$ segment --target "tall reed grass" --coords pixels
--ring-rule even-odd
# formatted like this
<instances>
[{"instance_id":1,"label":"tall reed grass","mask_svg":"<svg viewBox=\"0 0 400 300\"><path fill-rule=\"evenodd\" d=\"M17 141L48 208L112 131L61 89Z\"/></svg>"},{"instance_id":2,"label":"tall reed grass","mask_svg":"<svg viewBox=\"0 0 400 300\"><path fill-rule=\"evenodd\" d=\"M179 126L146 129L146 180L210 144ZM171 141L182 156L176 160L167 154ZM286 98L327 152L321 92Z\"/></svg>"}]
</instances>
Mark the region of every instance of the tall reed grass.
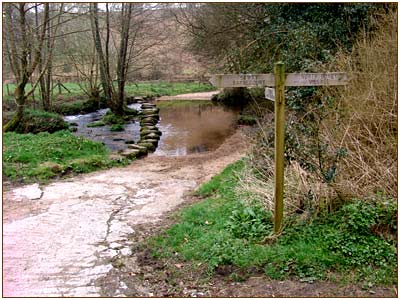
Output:
<instances>
[{"instance_id":1,"label":"tall reed grass","mask_svg":"<svg viewBox=\"0 0 400 300\"><path fill-rule=\"evenodd\" d=\"M347 149L348 154L343 160L340 173L336 183L336 188L344 193L353 195L358 197L380 192L397 199L398 173L398 161L397 157L398 141L398 52L397 11L383 16L375 16L380 25L378 30L369 35L363 34L355 46L351 56L343 54L339 55L335 63L335 68L342 68L350 75L351 81L345 90L336 89L329 91L338 100L339 106L326 121L321 131L323 138L333 144Z\"/></svg>"}]
</instances>

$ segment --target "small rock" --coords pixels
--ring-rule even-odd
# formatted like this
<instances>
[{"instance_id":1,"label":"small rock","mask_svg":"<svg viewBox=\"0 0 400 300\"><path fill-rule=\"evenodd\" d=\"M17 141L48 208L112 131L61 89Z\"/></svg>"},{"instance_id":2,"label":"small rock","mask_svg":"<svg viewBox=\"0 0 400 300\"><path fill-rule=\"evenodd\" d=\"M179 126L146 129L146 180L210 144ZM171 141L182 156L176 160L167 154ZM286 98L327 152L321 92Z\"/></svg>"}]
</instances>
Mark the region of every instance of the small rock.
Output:
<instances>
[{"instance_id":1,"label":"small rock","mask_svg":"<svg viewBox=\"0 0 400 300\"><path fill-rule=\"evenodd\" d=\"M150 139L146 138L142 141L140 142L146 143L150 143L154 145L156 147L158 143L158 139Z\"/></svg>"},{"instance_id":2,"label":"small rock","mask_svg":"<svg viewBox=\"0 0 400 300\"><path fill-rule=\"evenodd\" d=\"M141 127L140 131L142 132L148 130L157 130L159 129L155 126L153 125L151 126Z\"/></svg>"},{"instance_id":3,"label":"small rock","mask_svg":"<svg viewBox=\"0 0 400 300\"><path fill-rule=\"evenodd\" d=\"M159 139L160 137L157 133L153 132L150 132L145 135L142 136L146 138L143 138L147 140L150 139Z\"/></svg>"},{"instance_id":4,"label":"small rock","mask_svg":"<svg viewBox=\"0 0 400 300\"><path fill-rule=\"evenodd\" d=\"M140 152L140 150L136 149L127 149L121 153L121 155L129 159L133 159L137 158Z\"/></svg>"},{"instance_id":5,"label":"small rock","mask_svg":"<svg viewBox=\"0 0 400 300\"><path fill-rule=\"evenodd\" d=\"M153 151L155 150L155 146L150 142L148 142L144 140L142 142L141 140L138 144L138 145L146 147L148 150L149 151Z\"/></svg>"},{"instance_id":6,"label":"small rock","mask_svg":"<svg viewBox=\"0 0 400 300\"><path fill-rule=\"evenodd\" d=\"M119 287L119 289L121 289L125 290L129 287L122 281L121 280Z\"/></svg>"},{"instance_id":7,"label":"small rock","mask_svg":"<svg viewBox=\"0 0 400 300\"><path fill-rule=\"evenodd\" d=\"M130 248L128 247L124 248L123 247L120 251L121 255L126 256L128 256L132 254L132 252Z\"/></svg>"},{"instance_id":8,"label":"small rock","mask_svg":"<svg viewBox=\"0 0 400 300\"><path fill-rule=\"evenodd\" d=\"M39 188L39 184L36 183L36 184L29 185L24 187L15 189L13 192L16 197L16 201L21 201L25 199L23 198L30 200L37 200L41 198L43 193L41 189Z\"/></svg>"},{"instance_id":9,"label":"small rock","mask_svg":"<svg viewBox=\"0 0 400 300\"><path fill-rule=\"evenodd\" d=\"M122 247L124 247L120 244L115 242L113 242L110 244L110 248L114 249L118 249Z\"/></svg>"},{"instance_id":10,"label":"small rock","mask_svg":"<svg viewBox=\"0 0 400 300\"><path fill-rule=\"evenodd\" d=\"M112 160L115 161L120 161L123 157L120 155L116 154L112 154L108 157Z\"/></svg>"}]
</instances>

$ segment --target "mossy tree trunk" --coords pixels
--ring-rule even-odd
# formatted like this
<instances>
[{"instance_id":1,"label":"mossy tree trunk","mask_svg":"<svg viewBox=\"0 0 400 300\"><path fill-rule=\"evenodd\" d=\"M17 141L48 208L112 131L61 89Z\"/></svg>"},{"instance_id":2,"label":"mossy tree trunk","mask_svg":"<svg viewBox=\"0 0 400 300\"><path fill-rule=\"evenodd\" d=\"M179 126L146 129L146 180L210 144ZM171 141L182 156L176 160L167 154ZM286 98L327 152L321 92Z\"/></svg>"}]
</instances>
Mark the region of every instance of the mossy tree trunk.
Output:
<instances>
[{"instance_id":1,"label":"mossy tree trunk","mask_svg":"<svg viewBox=\"0 0 400 300\"><path fill-rule=\"evenodd\" d=\"M24 113L24 108L26 104L25 87L28 81L28 77L25 75L22 80L17 86L15 92L15 99L17 106L17 110L10 121L4 126L4 132L14 131L20 123L23 117Z\"/></svg>"}]
</instances>

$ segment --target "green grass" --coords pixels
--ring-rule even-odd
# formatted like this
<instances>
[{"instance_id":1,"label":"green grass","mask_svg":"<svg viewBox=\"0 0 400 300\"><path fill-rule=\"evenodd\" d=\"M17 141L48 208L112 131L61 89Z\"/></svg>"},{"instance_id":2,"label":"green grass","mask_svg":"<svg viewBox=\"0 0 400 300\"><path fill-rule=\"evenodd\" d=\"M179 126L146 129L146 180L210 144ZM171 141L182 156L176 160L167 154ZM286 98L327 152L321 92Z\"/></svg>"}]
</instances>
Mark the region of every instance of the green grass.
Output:
<instances>
[{"instance_id":1,"label":"green grass","mask_svg":"<svg viewBox=\"0 0 400 300\"><path fill-rule=\"evenodd\" d=\"M100 169L108 168L117 165L123 165L128 162L124 160L118 161L114 161L109 158L109 153L105 146L100 143L87 140L81 137L77 137L73 135L68 131L59 131L52 134L46 132L35 135L29 134L3 133L3 174L5 178L12 181L28 182L37 181L44 182L53 177L66 175L72 173L85 173Z\"/></svg>"},{"instance_id":2,"label":"green grass","mask_svg":"<svg viewBox=\"0 0 400 300\"><path fill-rule=\"evenodd\" d=\"M68 92L64 89L62 89L62 96L64 96L68 98L72 98L84 95L83 91L81 89L77 83L63 83L68 89L71 93ZM13 101L13 93L15 92L16 84L8 84L8 90L10 94L8 96L7 87L4 83L3 85L3 94L4 98L3 99L7 101ZM36 102L39 102L40 97L40 93L39 88L36 88L34 95ZM32 86L29 82L25 89L27 92L31 90ZM58 88L53 89L53 95L55 98L58 94Z\"/></svg>"},{"instance_id":3,"label":"green grass","mask_svg":"<svg viewBox=\"0 0 400 300\"><path fill-rule=\"evenodd\" d=\"M140 83L136 84L132 83L127 84L125 91L126 95L146 97L151 96L172 96L180 94L215 90L215 88L209 84L201 83L177 83L160 82L156 83ZM58 88L55 88L53 92L53 107L56 112L66 115L81 113L86 113L92 111L99 106L98 104L87 100L89 100L77 83L64 83L70 92L70 93L63 89L62 90L62 95L58 97ZM6 85L3 85L3 100L6 105L10 107L15 107L13 94L17 85L13 84L8 84L10 95L8 95ZM41 105L39 89L35 89L34 96L36 100L36 107ZM28 105L31 105L33 99L29 98ZM26 91L30 90L31 86L29 83L26 89ZM101 107L104 107L105 104L103 100Z\"/></svg>"},{"instance_id":4,"label":"green grass","mask_svg":"<svg viewBox=\"0 0 400 300\"><path fill-rule=\"evenodd\" d=\"M68 123L65 122L61 116L55 113L48 112L40 110L26 109L24 115L22 119L17 126L14 131L18 133L36 133L46 131L52 133L59 130L68 129L69 127ZM14 114L8 114L5 116L3 116L4 123L8 122Z\"/></svg>"},{"instance_id":5,"label":"green grass","mask_svg":"<svg viewBox=\"0 0 400 300\"><path fill-rule=\"evenodd\" d=\"M201 83L178 83L160 82L158 83L140 83L136 84L132 83L128 83L125 91L127 95L144 96L164 95L168 96L172 96L180 94L197 92L210 91L215 90L215 88L209 84ZM68 92L64 89L62 89L62 96L68 98L80 96L85 95L77 83L63 83L68 89L71 93ZM16 86L15 84L8 84L8 88L10 93L9 97L7 93L7 88L5 84L3 86L3 94L6 99L12 99ZM34 94L37 100L39 98L39 89L36 89ZM56 97L58 94L58 88L53 89L53 95ZM27 84L26 91L30 90L32 84Z\"/></svg>"},{"instance_id":6,"label":"green grass","mask_svg":"<svg viewBox=\"0 0 400 300\"><path fill-rule=\"evenodd\" d=\"M160 82L158 83L149 83L129 84L126 88L126 92L128 95L143 96L172 96L180 94L199 92L208 91L212 91L216 89L209 84L199 83L176 83Z\"/></svg>"},{"instance_id":7,"label":"green grass","mask_svg":"<svg viewBox=\"0 0 400 300\"><path fill-rule=\"evenodd\" d=\"M394 205L365 204L368 202L356 200L345 206L338 212L307 221L295 216L287 218L283 235L266 243L262 239L272 233L272 214L255 204L249 207L236 198L232 188L238 183L234 172L241 169L242 161L230 166L197 191L197 194L208 198L181 211L178 222L165 232L149 241L149 245L155 257L167 259L172 258L187 261L200 262L207 267L211 273L218 266L231 265L244 271L256 268L263 271L266 275L274 279L297 278L302 281L312 282L316 280L338 280L346 282L362 282L369 285L392 284L397 282L396 270L397 266L396 243L393 239L381 237L370 230L376 226L383 228L395 228L397 207L393 200Z\"/></svg>"}]
</instances>

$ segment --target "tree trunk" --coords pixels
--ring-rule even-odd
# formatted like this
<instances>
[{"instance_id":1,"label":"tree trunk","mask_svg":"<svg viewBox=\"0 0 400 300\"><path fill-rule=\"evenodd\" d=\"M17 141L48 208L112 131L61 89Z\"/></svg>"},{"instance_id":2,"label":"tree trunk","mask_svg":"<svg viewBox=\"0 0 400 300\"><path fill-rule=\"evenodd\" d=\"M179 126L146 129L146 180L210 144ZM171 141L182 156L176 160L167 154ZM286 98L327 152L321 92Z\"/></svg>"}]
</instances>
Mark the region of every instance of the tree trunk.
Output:
<instances>
[{"instance_id":1,"label":"tree trunk","mask_svg":"<svg viewBox=\"0 0 400 300\"><path fill-rule=\"evenodd\" d=\"M15 92L15 99L17 106L17 110L10 121L4 126L4 132L7 132L14 131L20 123L24 115L24 111L26 100L25 91L25 87L28 81L28 78L25 73L20 83L17 86Z\"/></svg>"},{"instance_id":2,"label":"tree trunk","mask_svg":"<svg viewBox=\"0 0 400 300\"><path fill-rule=\"evenodd\" d=\"M112 102L112 92L111 81L107 73L107 69L106 62L103 51L102 46L99 27L98 18L98 12L97 3L93 3L91 6L91 23L92 33L97 54L98 55L100 71L100 75L103 91L108 102Z\"/></svg>"},{"instance_id":3,"label":"tree trunk","mask_svg":"<svg viewBox=\"0 0 400 300\"><path fill-rule=\"evenodd\" d=\"M114 113L118 115L124 115L124 94L126 79L126 74L127 74L126 70L127 64L126 64L128 44L129 38L129 32L130 22L132 10L132 4L123 4L121 15L121 25L122 29L121 36L117 66L118 91Z\"/></svg>"},{"instance_id":4,"label":"tree trunk","mask_svg":"<svg viewBox=\"0 0 400 300\"><path fill-rule=\"evenodd\" d=\"M43 107L45 111L50 111L51 109L51 94L52 90L51 86L52 70L52 62L51 59L48 63L47 68L47 72L45 81L46 89L45 97L43 100ZM46 47L47 55L50 55L51 51L52 51L51 46L51 23L49 13L45 14L45 18L47 18L47 43Z\"/></svg>"}]
</instances>

